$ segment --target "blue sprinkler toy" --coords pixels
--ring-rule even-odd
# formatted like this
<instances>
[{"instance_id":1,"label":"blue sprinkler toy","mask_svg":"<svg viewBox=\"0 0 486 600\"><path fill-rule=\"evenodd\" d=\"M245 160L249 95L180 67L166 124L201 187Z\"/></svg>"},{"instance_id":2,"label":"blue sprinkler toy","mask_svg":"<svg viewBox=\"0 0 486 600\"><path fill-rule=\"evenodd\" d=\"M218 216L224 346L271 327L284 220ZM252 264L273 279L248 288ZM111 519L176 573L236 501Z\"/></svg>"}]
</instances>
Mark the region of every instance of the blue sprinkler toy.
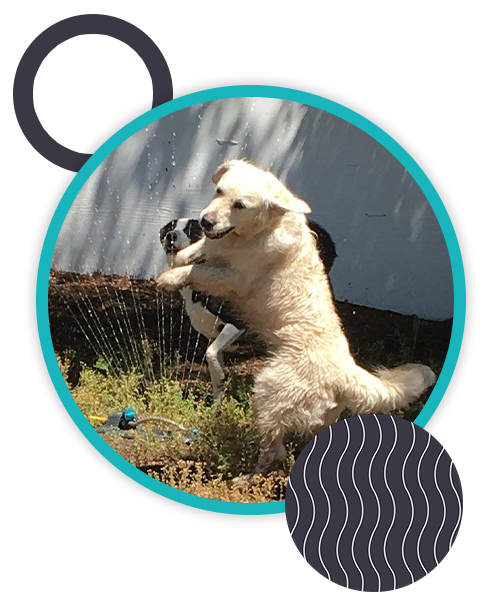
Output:
<instances>
[{"instance_id":1,"label":"blue sprinkler toy","mask_svg":"<svg viewBox=\"0 0 486 600\"><path fill-rule=\"evenodd\" d=\"M189 446L200 433L199 428L187 428L171 420L161 417L145 417L139 420L137 419L137 415L135 410L131 408L127 408L120 412L115 412L110 414L107 420L101 427L97 428L97 433L119 433L129 430L135 430L139 427L141 427L140 431L144 432L143 425L150 422L162 423L176 429L181 433L183 443ZM153 430L153 434L162 439L169 439L173 437L173 433L172 429L164 430L157 428Z\"/></svg>"}]
</instances>

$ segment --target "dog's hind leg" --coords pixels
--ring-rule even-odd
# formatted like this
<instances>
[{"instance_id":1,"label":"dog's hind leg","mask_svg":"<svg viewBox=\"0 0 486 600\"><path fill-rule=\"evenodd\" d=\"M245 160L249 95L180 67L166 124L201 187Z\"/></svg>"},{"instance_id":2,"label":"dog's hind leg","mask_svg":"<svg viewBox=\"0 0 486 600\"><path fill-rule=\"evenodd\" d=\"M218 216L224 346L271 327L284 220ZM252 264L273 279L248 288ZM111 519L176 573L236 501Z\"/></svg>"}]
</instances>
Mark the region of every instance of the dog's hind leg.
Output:
<instances>
[{"instance_id":1,"label":"dog's hind leg","mask_svg":"<svg viewBox=\"0 0 486 600\"><path fill-rule=\"evenodd\" d=\"M265 475L276 469L285 465L286 459L286 451L284 443L285 431L278 429L276 430L268 431L261 434L260 452L257 464L253 471L253 474L261 474Z\"/></svg>"},{"instance_id":2,"label":"dog's hind leg","mask_svg":"<svg viewBox=\"0 0 486 600\"><path fill-rule=\"evenodd\" d=\"M274 429L273 431L261 432L260 452L258 461L251 473L234 478L232 482L252 481L254 475L267 475L272 471L285 465L286 461L286 451L284 443L284 437L285 433L283 430L276 432Z\"/></svg>"},{"instance_id":3,"label":"dog's hind leg","mask_svg":"<svg viewBox=\"0 0 486 600\"><path fill-rule=\"evenodd\" d=\"M208 363L213 391L214 396L217 401L221 400L223 392L223 383L224 377L223 364L223 351L238 339L242 334L244 330L240 330L230 323L226 323L217 338L211 344L208 348L206 354L206 359Z\"/></svg>"},{"instance_id":4,"label":"dog's hind leg","mask_svg":"<svg viewBox=\"0 0 486 600\"><path fill-rule=\"evenodd\" d=\"M326 428L334 424L340 416L343 411L345 407L340 404L330 409L324 414L322 426L316 428L312 428L311 432L313 436L317 435L321 431Z\"/></svg>"}]
</instances>

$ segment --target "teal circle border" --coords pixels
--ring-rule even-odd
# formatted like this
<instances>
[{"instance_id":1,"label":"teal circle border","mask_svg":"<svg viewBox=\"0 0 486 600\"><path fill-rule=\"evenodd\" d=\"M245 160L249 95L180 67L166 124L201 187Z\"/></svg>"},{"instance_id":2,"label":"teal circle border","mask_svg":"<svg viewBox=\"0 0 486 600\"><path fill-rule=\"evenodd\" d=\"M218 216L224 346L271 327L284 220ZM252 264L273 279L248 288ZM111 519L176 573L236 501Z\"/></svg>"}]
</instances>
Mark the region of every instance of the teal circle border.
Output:
<instances>
[{"instance_id":1,"label":"teal circle border","mask_svg":"<svg viewBox=\"0 0 486 600\"><path fill-rule=\"evenodd\" d=\"M116 467L137 482L161 495L181 503L205 510L222 513L254 515L284 513L285 501L262 503L235 503L201 498L173 488L150 477L125 460L96 433L75 402L63 378L56 359L50 333L48 309L48 286L51 263L55 245L65 217L83 185L106 157L131 136L151 123L176 111L207 101L240 97L264 97L298 102L324 110L351 123L371 136L393 154L408 171L420 187L427 198L440 224L449 252L453 276L454 299L453 325L449 348L441 374L428 400L414 423L424 428L434 413L450 382L459 354L464 330L466 309L465 275L458 241L447 211L434 187L417 163L396 141L381 129L363 116L337 103L319 96L290 88L256 85L244 85L208 89L172 100L145 113L129 123L110 138L97 150L76 175L64 194L53 216L46 235L41 254L37 278L36 301L38 329L43 355L54 386L66 409L80 430L96 449Z\"/></svg>"}]
</instances>

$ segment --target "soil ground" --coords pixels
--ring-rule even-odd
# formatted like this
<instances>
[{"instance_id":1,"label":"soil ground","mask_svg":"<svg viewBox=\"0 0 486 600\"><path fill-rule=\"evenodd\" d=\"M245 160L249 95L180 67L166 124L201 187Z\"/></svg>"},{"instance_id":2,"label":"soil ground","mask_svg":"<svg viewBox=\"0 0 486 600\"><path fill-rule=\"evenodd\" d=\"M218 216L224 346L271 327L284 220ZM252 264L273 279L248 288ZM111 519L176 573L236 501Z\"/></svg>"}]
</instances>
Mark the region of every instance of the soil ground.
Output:
<instances>
[{"instance_id":1,"label":"soil ground","mask_svg":"<svg viewBox=\"0 0 486 600\"><path fill-rule=\"evenodd\" d=\"M202 381L208 381L208 372L203 359L207 344L206 340L191 328L179 294L166 294L158 299L154 280L132 280L125 276L87 275L53 271L50 278L49 295L49 308L51 335L55 351L62 354L69 350L75 353L72 376L76 380L76 368L81 362L93 366L101 355L111 358L111 348L116 354L124 345L131 349L130 336L139 344L146 339L152 348L161 348L166 358L172 356L174 364L178 353L181 360L194 361L194 369ZM336 305L356 361L365 368L380 366L392 367L407 362L417 362L429 365L439 375L448 350L453 319L439 321L429 320L337 301ZM251 375L261 366L265 351L264 345L252 335L247 334L225 352L225 364L240 375ZM160 374L160 362L152 352L154 374ZM136 363L136 354L132 349L127 358Z\"/></svg>"},{"instance_id":2,"label":"soil ground","mask_svg":"<svg viewBox=\"0 0 486 600\"><path fill-rule=\"evenodd\" d=\"M204 359L207 342L191 328L178 293L157 295L154 280L135 280L124 276L90 275L51 271L49 290L49 314L53 347L62 364L63 374L82 411L89 419L90 405L83 383L83 369L93 377L110 377L123 382L127 372L139 373L139 394L145 394L144 387L168 380L177 382L182 399L190 397L191 402L209 403L210 392L209 375ZM419 362L429 365L439 376L448 350L453 320L436 321L340 302L336 302L355 360L365 368L380 366L392 367L408 362ZM240 501L264 501L268 494L270 499L280 499L283 493L285 477L261 482L257 492L239 487L229 487L223 478L232 476L241 465L235 465L220 475L208 475L207 457L194 459L190 452L179 452L173 462L179 461L179 467L168 466L169 456L157 460L158 444L144 444L144 440L103 436L125 458L150 475L189 492L216 498ZM265 346L251 334L246 334L225 353L225 365L230 378L229 392L237 410L240 391L244 389L244 397L249 397L253 375L263 365ZM427 393L400 416L413 421L427 400ZM104 414L110 412L109 401L104 407ZM246 428L249 413L245 413L243 420ZM132 452L135 445L138 449L135 457ZM108 385L100 380L96 385ZM200 413L190 418L202 418ZM194 487L195 472L198 485ZM181 459L185 466L180 468Z\"/></svg>"}]
</instances>

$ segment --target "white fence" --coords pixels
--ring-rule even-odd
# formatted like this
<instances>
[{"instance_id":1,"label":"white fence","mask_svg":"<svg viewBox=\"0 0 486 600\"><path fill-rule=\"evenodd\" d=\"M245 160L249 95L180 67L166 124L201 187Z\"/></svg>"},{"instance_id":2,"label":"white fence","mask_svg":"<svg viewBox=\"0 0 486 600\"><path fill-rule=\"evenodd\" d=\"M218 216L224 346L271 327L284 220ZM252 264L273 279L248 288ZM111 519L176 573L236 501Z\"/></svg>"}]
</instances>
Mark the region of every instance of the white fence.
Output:
<instances>
[{"instance_id":1,"label":"white fence","mask_svg":"<svg viewBox=\"0 0 486 600\"><path fill-rule=\"evenodd\" d=\"M271 99L242 98L214 101L184 109L154 123L131 137L104 161L83 188L68 214L59 236L53 259L53 267L67 270L125 274L148 278L160 272L163 263L158 234L160 227L174 217L197 215L213 196L212 172L225 158L246 157L265 167L269 167L314 209L311 216L332 234L339 255L332 272L332 280L337 298L363 305L431 318L449 318L453 311L453 291L451 265L444 238L433 211L419 187L400 163L376 141L358 128L328 113L297 103Z\"/></svg>"}]
</instances>

